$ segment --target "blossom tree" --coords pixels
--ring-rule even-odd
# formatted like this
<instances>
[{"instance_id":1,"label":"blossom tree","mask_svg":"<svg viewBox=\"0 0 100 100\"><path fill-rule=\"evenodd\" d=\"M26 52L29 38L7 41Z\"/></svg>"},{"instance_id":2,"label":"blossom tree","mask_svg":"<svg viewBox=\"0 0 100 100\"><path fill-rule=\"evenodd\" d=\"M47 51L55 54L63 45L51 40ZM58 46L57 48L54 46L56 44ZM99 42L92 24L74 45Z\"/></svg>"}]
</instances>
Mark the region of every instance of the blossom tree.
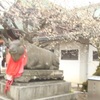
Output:
<instances>
[{"instance_id":1,"label":"blossom tree","mask_svg":"<svg viewBox=\"0 0 100 100\"><path fill-rule=\"evenodd\" d=\"M84 38L89 40L89 43L96 47L99 52L100 50L99 37L100 31L99 33L100 27L100 21L96 21L98 20L98 14L94 14L97 15L93 17L93 13L96 8L95 7L95 6L91 8L91 7L77 9L69 10L53 4L51 3L47 0L16 0L16 3L12 4L14 5L10 7L9 11L4 12L4 16L0 16L0 22L4 29L1 33L3 33L4 37L9 37L6 39L12 39L10 35L8 33L10 29L12 33L16 36L14 37L23 36L25 35L23 34L27 34L34 38L35 37L42 37L44 36L50 39L50 37L54 38L59 35L60 37L61 38L67 41L72 40L78 41L80 37Z\"/></svg>"}]
</instances>

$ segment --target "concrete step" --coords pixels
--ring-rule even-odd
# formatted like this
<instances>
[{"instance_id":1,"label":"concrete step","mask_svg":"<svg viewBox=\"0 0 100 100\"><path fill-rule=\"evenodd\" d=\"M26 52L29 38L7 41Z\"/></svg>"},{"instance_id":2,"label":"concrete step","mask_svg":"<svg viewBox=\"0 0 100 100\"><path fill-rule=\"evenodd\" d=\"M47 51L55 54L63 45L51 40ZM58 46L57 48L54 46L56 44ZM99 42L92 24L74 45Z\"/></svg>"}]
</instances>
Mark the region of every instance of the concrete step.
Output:
<instances>
[{"instance_id":1,"label":"concrete step","mask_svg":"<svg viewBox=\"0 0 100 100\"><path fill-rule=\"evenodd\" d=\"M45 81L39 82L25 83L27 84L23 83L23 84L21 83L15 84L11 86L10 90L7 94L7 96L15 100L33 100L41 98L51 97L56 95L60 95L69 93L71 90L71 83L69 82L63 81L59 81L55 80L57 81ZM4 82L0 82L0 91L2 95L4 91L5 82L4 84Z\"/></svg>"},{"instance_id":2,"label":"concrete step","mask_svg":"<svg viewBox=\"0 0 100 100\"><path fill-rule=\"evenodd\" d=\"M87 93L83 94L85 93L81 92L77 91L78 92L64 94L58 95L47 97L42 98L38 99L30 99L33 100L88 100L87 97ZM10 99L4 96L0 96L0 100L13 100L11 99ZM28 100L30 100L29 98ZM15 99L14 98L14 100L15 100Z\"/></svg>"},{"instance_id":3,"label":"concrete step","mask_svg":"<svg viewBox=\"0 0 100 100\"><path fill-rule=\"evenodd\" d=\"M4 73L0 73L0 78L4 77L5 74Z\"/></svg>"},{"instance_id":4,"label":"concrete step","mask_svg":"<svg viewBox=\"0 0 100 100\"><path fill-rule=\"evenodd\" d=\"M36 100L79 100L79 96L80 92L75 92L77 93L70 93L59 95L49 97L38 99L33 99Z\"/></svg>"},{"instance_id":5,"label":"concrete step","mask_svg":"<svg viewBox=\"0 0 100 100\"><path fill-rule=\"evenodd\" d=\"M12 100L4 96L0 96L0 100Z\"/></svg>"}]
</instances>

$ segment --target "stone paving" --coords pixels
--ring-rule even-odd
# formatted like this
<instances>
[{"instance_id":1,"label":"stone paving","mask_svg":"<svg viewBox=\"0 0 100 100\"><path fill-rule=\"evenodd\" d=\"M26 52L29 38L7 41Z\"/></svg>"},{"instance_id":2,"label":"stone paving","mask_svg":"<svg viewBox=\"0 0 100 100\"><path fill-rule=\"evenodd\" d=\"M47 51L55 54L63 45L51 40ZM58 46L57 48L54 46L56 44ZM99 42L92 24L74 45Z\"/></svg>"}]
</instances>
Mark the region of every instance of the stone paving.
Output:
<instances>
[{"instance_id":1,"label":"stone paving","mask_svg":"<svg viewBox=\"0 0 100 100\"><path fill-rule=\"evenodd\" d=\"M79 100L88 100L88 96L87 93L84 92L84 93L79 94L78 99Z\"/></svg>"},{"instance_id":2,"label":"stone paving","mask_svg":"<svg viewBox=\"0 0 100 100\"><path fill-rule=\"evenodd\" d=\"M8 98L2 97L0 95L0 100L12 100L10 99L6 99Z\"/></svg>"},{"instance_id":3,"label":"stone paving","mask_svg":"<svg viewBox=\"0 0 100 100\"><path fill-rule=\"evenodd\" d=\"M81 92L81 88L77 87L72 87L72 91L75 92L80 92L78 96L78 99L76 100L88 100L88 93L86 92Z\"/></svg>"}]
</instances>

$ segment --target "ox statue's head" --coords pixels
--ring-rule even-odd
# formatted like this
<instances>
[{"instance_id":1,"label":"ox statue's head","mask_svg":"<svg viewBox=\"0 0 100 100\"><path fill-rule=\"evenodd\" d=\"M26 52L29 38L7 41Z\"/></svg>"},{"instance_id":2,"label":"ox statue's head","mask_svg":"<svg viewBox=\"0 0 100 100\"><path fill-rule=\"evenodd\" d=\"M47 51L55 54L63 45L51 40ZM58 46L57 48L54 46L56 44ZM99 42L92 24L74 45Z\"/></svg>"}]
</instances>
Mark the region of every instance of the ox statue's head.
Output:
<instances>
[{"instance_id":1,"label":"ox statue's head","mask_svg":"<svg viewBox=\"0 0 100 100\"><path fill-rule=\"evenodd\" d=\"M20 40L15 40L11 42L10 41L9 48L9 52L11 55L11 56L15 62L16 61L19 60L22 55L23 55L24 51L24 47L21 42Z\"/></svg>"},{"instance_id":2,"label":"ox statue's head","mask_svg":"<svg viewBox=\"0 0 100 100\"><path fill-rule=\"evenodd\" d=\"M9 41L8 45L9 43L9 52L11 55L14 61L20 60L18 59L22 56L20 55L23 55L25 47L24 49L24 45L28 45L25 43L29 42L27 43L32 44L33 43L32 38L33 38L37 35L29 34L25 34L24 36L19 38L19 40L15 40L11 41L9 39L8 43Z\"/></svg>"}]
</instances>

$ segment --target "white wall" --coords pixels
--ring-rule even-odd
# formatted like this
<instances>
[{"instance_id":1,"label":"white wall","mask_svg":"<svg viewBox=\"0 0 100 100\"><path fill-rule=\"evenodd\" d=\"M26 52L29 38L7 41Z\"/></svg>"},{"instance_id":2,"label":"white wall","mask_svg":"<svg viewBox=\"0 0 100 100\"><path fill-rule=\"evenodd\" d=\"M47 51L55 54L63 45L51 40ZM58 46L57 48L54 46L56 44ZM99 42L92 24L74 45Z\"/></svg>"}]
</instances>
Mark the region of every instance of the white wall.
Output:
<instances>
[{"instance_id":1,"label":"white wall","mask_svg":"<svg viewBox=\"0 0 100 100\"><path fill-rule=\"evenodd\" d=\"M86 78L87 74L87 64L85 64L87 60L86 61L87 56L86 58L87 51L86 53L87 49L86 51L87 48L83 45L79 43L75 42L67 43L62 42L64 43L60 44L60 54L61 54L61 50L67 50L78 49L79 51L78 60L61 60L61 55L60 56L60 69L64 71L64 78L67 82L68 81L75 83L80 83L86 80L87 76ZM81 60L80 58L81 56Z\"/></svg>"},{"instance_id":2,"label":"white wall","mask_svg":"<svg viewBox=\"0 0 100 100\"><path fill-rule=\"evenodd\" d=\"M60 63L60 69L64 71L64 80L75 83L78 83L79 81L79 75L80 77L79 72L80 70L79 65L79 61L65 61L61 60Z\"/></svg>"},{"instance_id":3,"label":"white wall","mask_svg":"<svg viewBox=\"0 0 100 100\"><path fill-rule=\"evenodd\" d=\"M80 47L80 83L82 83L87 80L88 74L87 76L88 72L88 58L89 50L88 52L89 46L85 44L81 44Z\"/></svg>"},{"instance_id":4,"label":"white wall","mask_svg":"<svg viewBox=\"0 0 100 100\"><path fill-rule=\"evenodd\" d=\"M94 72L95 72L97 67L99 63L98 61L93 61L93 51L96 51L97 49L91 45L89 45L89 50L88 63L88 77L92 76Z\"/></svg>"},{"instance_id":5,"label":"white wall","mask_svg":"<svg viewBox=\"0 0 100 100\"><path fill-rule=\"evenodd\" d=\"M60 44L60 69L64 71L64 79L67 81L74 83L82 83L87 80L90 76L92 76L94 72L95 72L97 67L99 63L98 61L93 61L93 51L96 51L96 48L90 45L81 44L76 42L64 43L64 42ZM79 51L79 59L77 60L61 60L61 50L71 50L73 49L78 49Z\"/></svg>"}]
</instances>

